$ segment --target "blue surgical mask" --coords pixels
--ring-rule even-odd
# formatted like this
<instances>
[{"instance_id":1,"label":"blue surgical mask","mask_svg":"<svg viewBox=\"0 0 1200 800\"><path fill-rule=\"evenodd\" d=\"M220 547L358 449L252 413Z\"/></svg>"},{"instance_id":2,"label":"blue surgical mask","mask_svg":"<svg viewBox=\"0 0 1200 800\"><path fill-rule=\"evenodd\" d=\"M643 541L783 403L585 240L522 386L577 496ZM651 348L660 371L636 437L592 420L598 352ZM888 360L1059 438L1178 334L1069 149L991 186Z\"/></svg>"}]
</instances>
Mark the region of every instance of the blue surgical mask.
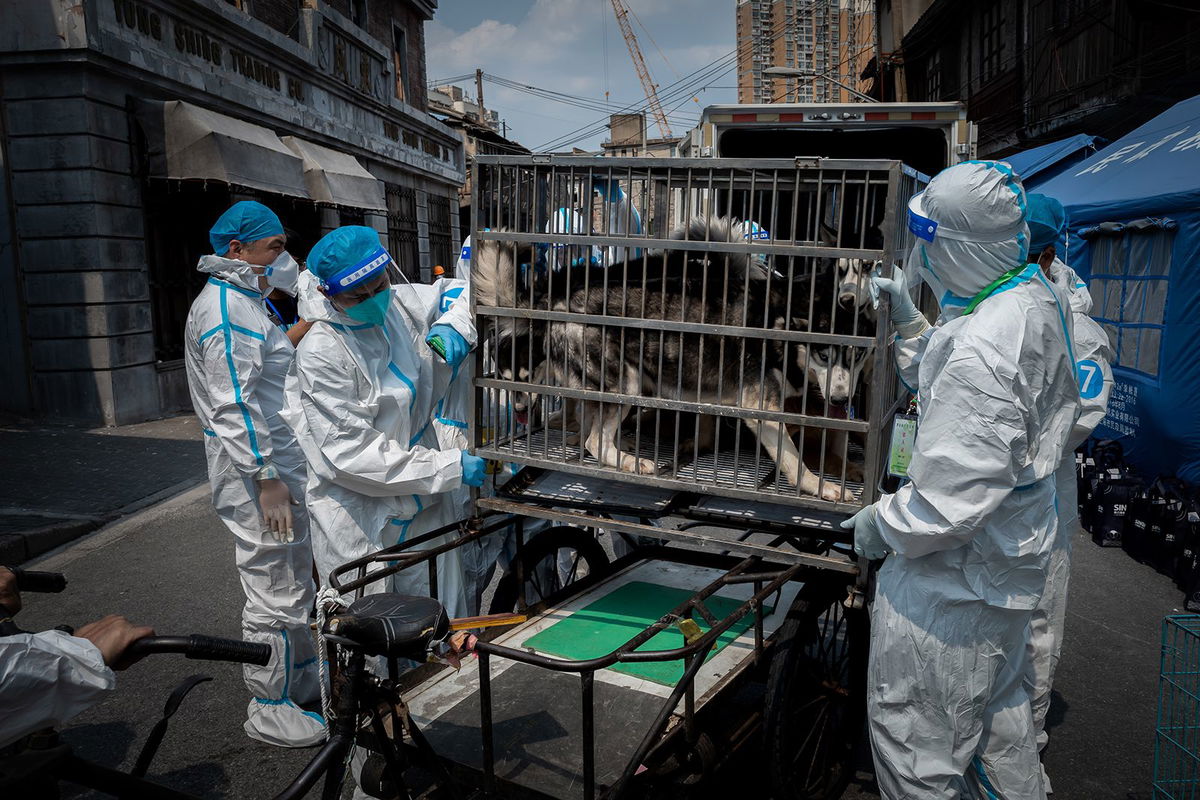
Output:
<instances>
[{"instance_id":1,"label":"blue surgical mask","mask_svg":"<svg viewBox=\"0 0 1200 800\"><path fill-rule=\"evenodd\" d=\"M391 289L384 289L371 297L351 307L344 309L345 314L356 321L375 325L383 325L386 319L392 295Z\"/></svg>"}]
</instances>

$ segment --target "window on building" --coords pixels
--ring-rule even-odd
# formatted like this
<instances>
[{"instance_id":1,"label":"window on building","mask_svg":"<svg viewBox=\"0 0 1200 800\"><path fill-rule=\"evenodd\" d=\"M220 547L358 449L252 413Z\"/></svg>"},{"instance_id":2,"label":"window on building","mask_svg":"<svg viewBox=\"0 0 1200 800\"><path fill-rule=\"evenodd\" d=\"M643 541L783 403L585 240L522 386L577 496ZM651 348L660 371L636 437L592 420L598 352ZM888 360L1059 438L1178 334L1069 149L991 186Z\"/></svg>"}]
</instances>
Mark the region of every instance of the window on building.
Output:
<instances>
[{"instance_id":1,"label":"window on building","mask_svg":"<svg viewBox=\"0 0 1200 800\"><path fill-rule=\"evenodd\" d=\"M1002 2L995 2L982 12L980 20L980 39L981 55L980 72L981 80L986 81L996 76L1004 69L1005 29L1005 20Z\"/></svg>"},{"instance_id":2,"label":"window on building","mask_svg":"<svg viewBox=\"0 0 1200 800\"><path fill-rule=\"evenodd\" d=\"M942 68L940 51L935 50L930 56L926 64L926 92L925 99L931 101L939 100L941 96L942 84Z\"/></svg>"},{"instance_id":3,"label":"window on building","mask_svg":"<svg viewBox=\"0 0 1200 800\"><path fill-rule=\"evenodd\" d=\"M367 16L367 0L350 0L350 17L353 23L361 28L366 28L368 19Z\"/></svg>"},{"instance_id":4,"label":"window on building","mask_svg":"<svg viewBox=\"0 0 1200 800\"><path fill-rule=\"evenodd\" d=\"M442 265L448 269L454 266L452 246L451 198L429 194L427 198L428 220L431 265Z\"/></svg>"},{"instance_id":5,"label":"window on building","mask_svg":"<svg viewBox=\"0 0 1200 800\"><path fill-rule=\"evenodd\" d=\"M1089 287L1094 301L1092 315L1107 332L1119 366L1157 378L1168 294L1172 247L1176 225L1175 221L1146 219L1126 224L1106 223L1083 232L1082 236L1091 242L1091 278Z\"/></svg>"},{"instance_id":6,"label":"window on building","mask_svg":"<svg viewBox=\"0 0 1200 800\"><path fill-rule=\"evenodd\" d=\"M399 26L393 26L393 63L395 78L395 95L398 99L407 100L408 73L407 32Z\"/></svg>"},{"instance_id":7,"label":"window on building","mask_svg":"<svg viewBox=\"0 0 1200 800\"><path fill-rule=\"evenodd\" d=\"M416 189L388 183L384 185L387 210L389 251L394 261L408 279L414 281L420 281L420 276L416 200Z\"/></svg>"}]
</instances>

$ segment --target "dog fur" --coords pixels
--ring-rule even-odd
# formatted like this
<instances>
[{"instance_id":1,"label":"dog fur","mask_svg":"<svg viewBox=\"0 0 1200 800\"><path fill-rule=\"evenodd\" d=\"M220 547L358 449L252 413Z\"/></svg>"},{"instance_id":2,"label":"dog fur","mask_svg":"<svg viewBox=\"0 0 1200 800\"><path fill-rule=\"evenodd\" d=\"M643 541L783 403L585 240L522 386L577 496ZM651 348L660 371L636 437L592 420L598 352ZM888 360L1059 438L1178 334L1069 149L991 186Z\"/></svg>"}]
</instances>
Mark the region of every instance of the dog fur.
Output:
<instances>
[{"instance_id":1,"label":"dog fur","mask_svg":"<svg viewBox=\"0 0 1200 800\"><path fill-rule=\"evenodd\" d=\"M549 385L636 396L645 396L782 412L789 401L802 397L806 387L837 407L848 403L865 359L846 360L827 347L709 333L671 332L569 321L497 318L498 341L497 366L501 376L538 375ZM742 255L671 250L639 258L638 279L631 279L623 265L575 276L568 291L565 276L552 273L529 279L532 248L487 240L476 244L472 280L480 306L530 307L581 314L675 320L714 325L781 330L787 328L785 287L755 260ZM566 402L564 425L574 416L584 449L603 464L637 474L654 474L656 464L621 449L621 430L632 408L609 402ZM783 475L804 493L840 503L853 498L840 484L819 477L801 461L795 442L780 422L747 419L743 422L774 461ZM743 242L737 221L725 218L695 219L686 231L676 231L673 237L712 242ZM531 411L538 401L531 395L518 402ZM708 439L707 424L700 437Z\"/></svg>"}]
</instances>

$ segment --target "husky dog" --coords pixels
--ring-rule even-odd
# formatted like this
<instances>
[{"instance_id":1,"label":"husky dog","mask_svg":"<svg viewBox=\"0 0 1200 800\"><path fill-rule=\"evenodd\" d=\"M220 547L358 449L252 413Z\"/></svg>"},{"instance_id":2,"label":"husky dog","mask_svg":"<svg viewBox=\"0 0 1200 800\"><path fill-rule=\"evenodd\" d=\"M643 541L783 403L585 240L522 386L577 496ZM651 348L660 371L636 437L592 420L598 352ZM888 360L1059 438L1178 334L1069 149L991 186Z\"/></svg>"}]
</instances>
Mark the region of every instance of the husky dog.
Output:
<instances>
[{"instance_id":1,"label":"husky dog","mask_svg":"<svg viewBox=\"0 0 1200 800\"><path fill-rule=\"evenodd\" d=\"M525 320L509 316L500 323L500 337L529 336L543 344L549 384L576 389L778 412L797 390L788 378L795 370L808 368L809 347L786 347L768 337L736 337L719 332L659 331L627 326L556 320ZM662 276L657 282L627 279L621 268L608 268L605 279L572 280L576 290L563 292L552 285L565 282L553 274L531 280L529 297L516 298L521 272L521 248L505 243L481 242L473 262L473 283L480 306L547 308L554 312L775 330L787 328L785 292L761 265L743 255L675 251L646 255L643 276ZM638 474L655 474L656 464L621 449L621 427L632 408L619 402L573 401L584 449L603 464ZM840 485L820 479L801 462L797 448L779 421L744 419L745 423L788 480L805 492L836 503L853 499ZM692 241L742 242L738 223L725 217L693 221L685 236ZM499 368L531 374L541 365L523 362L519 359ZM829 391L849 392L834 380L823 383Z\"/></svg>"}]
</instances>

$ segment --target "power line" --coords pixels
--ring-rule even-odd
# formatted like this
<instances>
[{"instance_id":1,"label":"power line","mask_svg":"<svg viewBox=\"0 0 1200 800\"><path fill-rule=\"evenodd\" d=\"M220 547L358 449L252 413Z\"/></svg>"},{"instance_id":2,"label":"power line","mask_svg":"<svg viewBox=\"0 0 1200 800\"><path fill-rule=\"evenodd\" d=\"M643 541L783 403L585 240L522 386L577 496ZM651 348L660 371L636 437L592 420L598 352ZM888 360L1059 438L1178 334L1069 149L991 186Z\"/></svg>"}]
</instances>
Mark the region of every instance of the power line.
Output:
<instances>
[{"instance_id":1,"label":"power line","mask_svg":"<svg viewBox=\"0 0 1200 800\"><path fill-rule=\"evenodd\" d=\"M693 88L716 78L737 67L738 58L744 53L751 51L759 44L752 36L744 44L710 62L666 87L666 91L660 92L660 99L669 102L678 98L681 94L690 92ZM607 128L607 119L601 121L580 127L538 147L537 151L560 148L590 137ZM780 31L772 36L768 43L772 42L785 34L790 29L795 34L801 19L796 15L791 26L782 25ZM637 104L632 104L621 111L631 111ZM689 81L694 75L699 77Z\"/></svg>"}]
</instances>

